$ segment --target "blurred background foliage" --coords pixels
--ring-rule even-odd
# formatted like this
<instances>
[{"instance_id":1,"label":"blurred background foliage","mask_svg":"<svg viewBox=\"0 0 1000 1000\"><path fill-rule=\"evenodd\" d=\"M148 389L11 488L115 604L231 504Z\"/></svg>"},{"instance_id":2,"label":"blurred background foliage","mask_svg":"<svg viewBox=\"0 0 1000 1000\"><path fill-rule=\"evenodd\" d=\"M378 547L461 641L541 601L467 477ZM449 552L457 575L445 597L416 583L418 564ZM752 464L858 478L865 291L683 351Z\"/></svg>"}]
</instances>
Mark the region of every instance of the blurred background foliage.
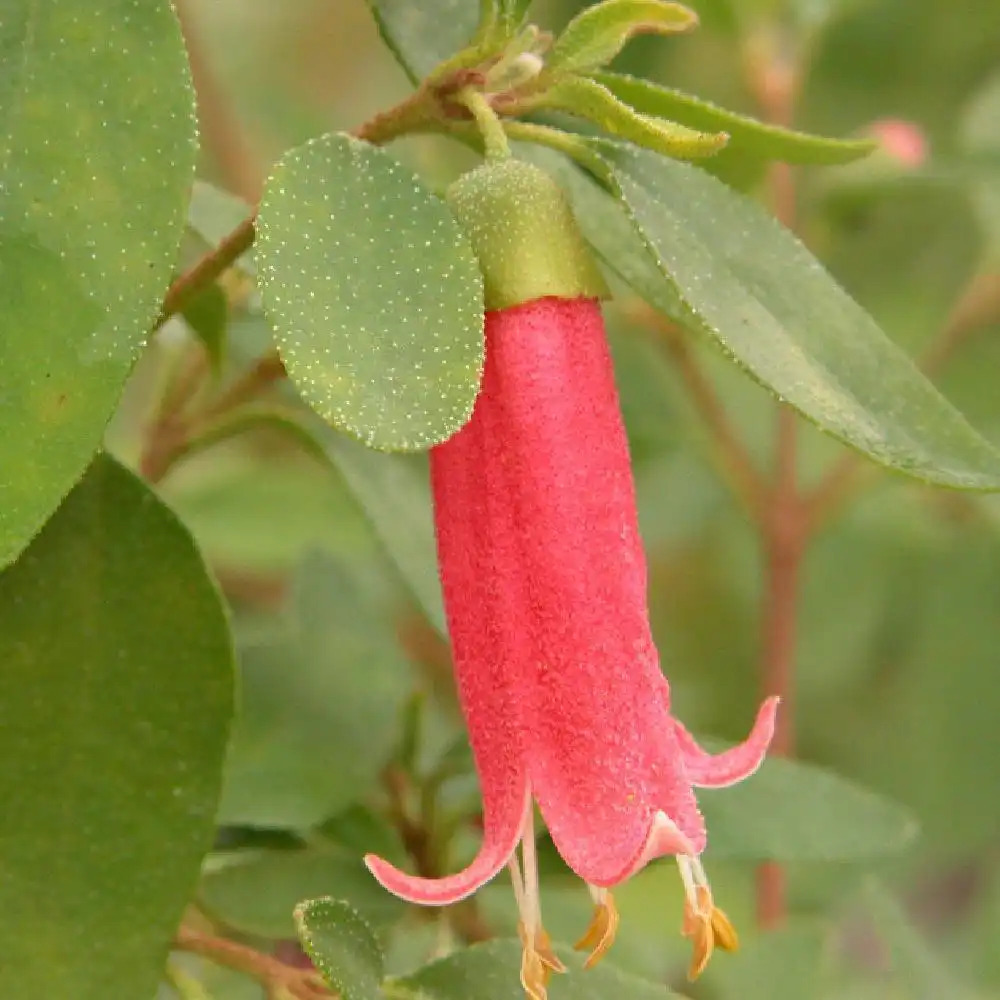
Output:
<instances>
[{"instance_id":1,"label":"blurred background foliage","mask_svg":"<svg viewBox=\"0 0 1000 1000\"><path fill-rule=\"evenodd\" d=\"M902 855L862 865L797 862L790 867L791 917L783 929L755 937L752 865L707 858L717 895L746 934L741 954L717 960L689 995L711 999L1000 996L1000 676L1000 504L995 497L939 492L879 471L846 500L810 548L802 581L797 664L798 754L910 807L922 834ZM478 808L442 638L403 588L346 483L283 436L261 432L230 440L173 467L159 490L197 536L232 604L240 656L242 706L226 778L218 841L199 894L204 911L231 931L263 943L294 937L291 908L309 895L345 895L383 934L390 972L405 973L447 944L448 938L513 933L508 886L490 887L479 908L445 925L436 913L414 913L384 894L360 867L360 854L371 849L407 864L408 769L415 758L440 790L437 807L467 818ZM809 68L796 126L829 135L855 135L880 118L907 118L924 131L932 156L916 171L883 171L873 162L800 173L799 232L835 275L899 343L916 355L938 341L971 283L993 291L993 306L968 327L936 377L940 386L986 437L1000 445L1000 18L991 0L700 0L701 29L688 37L636 40L615 65L749 113L757 111L745 87L738 39L764 16L782 17L810 39ZM663 346L613 304L609 315L650 563L654 627L679 714L693 729L735 739L747 728L756 701L762 574L755 534L717 472L709 439ZM404 96L410 85L382 43L363 0L185 0L181 6L202 107L202 178L253 202L270 163L286 149L326 130L348 129ZM659 864L632 881L619 893L623 930L610 961L623 969L678 986L686 945L675 933L681 888L669 864ZM147 399L199 355L192 328L178 318L141 360L111 436L115 452L137 463ZM774 439L774 401L707 346L696 353L756 457L768 462ZM221 379L264 350L270 338L248 280L234 271L204 325L212 338L224 319L228 354ZM584 892L548 857L544 903L554 937L572 940L587 912ZM442 140L406 139L393 152L437 183L451 177L470 155ZM799 474L815 483L844 450L803 424ZM250 1000L260 989L232 974L209 969L206 980L218 1000ZM582 5L578 0L538 0L533 21L560 26ZM475 844L476 830L462 826L451 863ZM873 875L893 887L902 911L869 883ZM211 228L219 199L207 199L200 228ZM406 491L386 486L405 519ZM191 235L189 260L205 247Z\"/></svg>"}]
</instances>

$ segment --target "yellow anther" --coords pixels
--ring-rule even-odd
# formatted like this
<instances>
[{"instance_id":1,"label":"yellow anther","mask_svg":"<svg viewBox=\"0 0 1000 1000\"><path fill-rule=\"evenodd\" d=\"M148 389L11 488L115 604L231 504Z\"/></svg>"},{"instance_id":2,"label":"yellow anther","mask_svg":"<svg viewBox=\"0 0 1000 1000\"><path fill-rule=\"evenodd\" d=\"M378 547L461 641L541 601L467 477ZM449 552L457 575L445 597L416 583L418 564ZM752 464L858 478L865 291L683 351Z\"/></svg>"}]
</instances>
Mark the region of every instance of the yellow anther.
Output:
<instances>
[{"instance_id":1,"label":"yellow anther","mask_svg":"<svg viewBox=\"0 0 1000 1000\"><path fill-rule=\"evenodd\" d=\"M711 924L717 946L728 952L736 952L739 947L739 937L733 925L724 911L713 905L711 915Z\"/></svg>"},{"instance_id":2,"label":"yellow anther","mask_svg":"<svg viewBox=\"0 0 1000 1000\"><path fill-rule=\"evenodd\" d=\"M693 981L704 971L716 945L721 949L732 952L738 949L739 943L738 936L726 913L715 906L709 889L704 886L697 886L695 905L686 899L681 933L692 941L693 951L688 973L689 980Z\"/></svg>"},{"instance_id":3,"label":"yellow anther","mask_svg":"<svg viewBox=\"0 0 1000 1000\"><path fill-rule=\"evenodd\" d=\"M599 896L592 919L583 935L574 946L575 950L591 952L584 964L584 968L591 968L598 963L614 943L620 920L620 916L611 894L605 891Z\"/></svg>"},{"instance_id":4,"label":"yellow anther","mask_svg":"<svg viewBox=\"0 0 1000 1000\"><path fill-rule=\"evenodd\" d=\"M523 946L520 977L522 986L530 1000L547 1000L547 986L552 972L563 973L567 968L553 951L549 935L542 928L535 932L534 937L530 940L524 925L518 924L518 933Z\"/></svg>"}]
</instances>

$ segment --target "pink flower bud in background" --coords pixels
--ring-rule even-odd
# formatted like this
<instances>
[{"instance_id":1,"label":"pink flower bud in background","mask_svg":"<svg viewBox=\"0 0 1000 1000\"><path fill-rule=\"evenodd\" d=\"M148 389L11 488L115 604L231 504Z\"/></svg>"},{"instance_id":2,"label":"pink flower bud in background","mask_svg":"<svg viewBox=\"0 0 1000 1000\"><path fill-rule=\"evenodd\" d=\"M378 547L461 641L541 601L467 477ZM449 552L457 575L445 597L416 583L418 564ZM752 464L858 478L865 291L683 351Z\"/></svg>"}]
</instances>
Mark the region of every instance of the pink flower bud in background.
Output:
<instances>
[{"instance_id":1,"label":"pink flower bud in background","mask_svg":"<svg viewBox=\"0 0 1000 1000\"><path fill-rule=\"evenodd\" d=\"M909 169L915 169L923 165L929 157L930 151L926 134L918 124L904 119L894 118L884 118L870 123L863 131L865 135L879 142L881 149L893 159L899 166Z\"/></svg>"}]
</instances>

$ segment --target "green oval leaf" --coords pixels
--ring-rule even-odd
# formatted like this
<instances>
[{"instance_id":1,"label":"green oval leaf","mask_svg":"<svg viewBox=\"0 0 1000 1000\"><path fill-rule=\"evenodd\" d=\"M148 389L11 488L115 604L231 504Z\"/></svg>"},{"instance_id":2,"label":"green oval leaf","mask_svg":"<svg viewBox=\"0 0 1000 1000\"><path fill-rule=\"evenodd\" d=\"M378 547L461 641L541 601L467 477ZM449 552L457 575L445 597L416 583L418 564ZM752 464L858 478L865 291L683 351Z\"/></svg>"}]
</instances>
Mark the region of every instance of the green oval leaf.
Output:
<instances>
[{"instance_id":1,"label":"green oval leaf","mask_svg":"<svg viewBox=\"0 0 1000 1000\"><path fill-rule=\"evenodd\" d=\"M815 766L772 757L753 778L729 789L699 793L699 800L709 831L709 857L747 860L810 861L859 861L898 852L911 844L919 831L913 816L902 807L843 778Z\"/></svg>"},{"instance_id":2,"label":"green oval leaf","mask_svg":"<svg viewBox=\"0 0 1000 1000\"><path fill-rule=\"evenodd\" d=\"M391 997L411 997L418 1000L524 1000L524 991L519 982L521 942L510 940L495 940L465 949L425 966L409 976L390 979ZM583 969L583 957L567 948L555 949L568 968L567 973L554 977L551 987L553 995L564 1000L682 1000L679 996L662 986L618 970L605 962L587 970Z\"/></svg>"},{"instance_id":3,"label":"green oval leaf","mask_svg":"<svg viewBox=\"0 0 1000 1000\"><path fill-rule=\"evenodd\" d=\"M619 99L640 113L667 119L701 131L729 133L730 141L721 155L728 153L750 154L762 159L774 159L795 164L832 165L848 163L868 155L876 148L876 143L869 140L840 140L817 136L775 126L723 108L684 92L629 75L610 72L598 72L593 77Z\"/></svg>"},{"instance_id":4,"label":"green oval leaf","mask_svg":"<svg viewBox=\"0 0 1000 1000\"><path fill-rule=\"evenodd\" d=\"M0 427L0 566L12 560L42 525L90 462L137 354L157 314L182 233L186 197L194 172L196 127L188 66L178 25L168 0L94 0L83 15L72 0L38 0L5 5L0 24L0 221L0 311L4 326L0 346Z\"/></svg>"},{"instance_id":5,"label":"green oval leaf","mask_svg":"<svg viewBox=\"0 0 1000 1000\"><path fill-rule=\"evenodd\" d=\"M1000 455L975 430L794 237L759 206L692 166L620 144L590 141L608 160L607 181L620 191L626 211L574 168L539 151L530 155L559 173L574 201L577 217L586 236L606 263L652 305L677 322L709 336L756 379L824 430L881 464L914 477L950 488L1000 490Z\"/></svg>"},{"instance_id":6,"label":"green oval leaf","mask_svg":"<svg viewBox=\"0 0 1000 1000\"><path fill-rule=\"evenodd\" d=\"M373 931L360 915L345 902L326 897L303 902L296 909L294 915L301 944L326 981L346 1000L384 1000L380 987L383 974L383 953Z\"/></svg>"},{"instance_id":7,"label":"green oval leaf","mask_svg":"<svg viewBox=\"0 0 1000 1000\"><path fill-rule=\"evenodd\" d=\"M556 41L546 61L548 68L562 72L588 73L610 62L623 48L632 37L639 34L674 34L692 29L698 25L697 14L682 5L668 0L604 0L586 7L573 18Z\"/></svg>"},{"instance_id":8,"label":"green oval leaf","mask_svg":"<svg viewBox=\"0 0 1000 1000\"><path fill-rule=\"evenodd\" d=\"M446 206L385 152L344 135L330 134L289 152L279 163L269 179L259 210L257 261L263 304L274 328L283 363L307 402L328 421L375 448L394 450L425 449L449 437L468 420L478 391L484 352L482 278L469 242Z\"/></svg>"},{"instance_id":9,"label":"green oval leaf","mask_svg":"<svg viewBox=\"0 0 1000 1000\"><path fill-rule=\"evenodd\" d=\"M0 938L4 943L0 992L5 997L63 997L81 1000L153 996L172 937L195 884L201 859L211 840L232 703L232 654L226 617L218 594L187 532L141 482L108 458L100 457L18 561L0 576L0 788L5 807L0 814Z\"/></svg>"}]
</instances>

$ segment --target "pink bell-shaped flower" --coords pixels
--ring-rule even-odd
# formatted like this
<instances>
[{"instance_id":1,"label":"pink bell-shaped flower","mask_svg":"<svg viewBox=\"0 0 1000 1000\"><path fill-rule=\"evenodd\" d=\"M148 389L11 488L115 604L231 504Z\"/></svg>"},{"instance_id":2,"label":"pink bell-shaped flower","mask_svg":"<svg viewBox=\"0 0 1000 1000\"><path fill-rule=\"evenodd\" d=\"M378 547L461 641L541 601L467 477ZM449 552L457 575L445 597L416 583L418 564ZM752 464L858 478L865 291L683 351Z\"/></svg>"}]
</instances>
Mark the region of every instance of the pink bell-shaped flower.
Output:
<instances>
[{"instance_id":1,"label":"pink bell-shaped flower","mask_svg":"<svg viewBox=\"0 0 1000 1000\"><path fill-rule=\"evenodd\" d=\"M759 767L773 734L777 698L765 700L747 742L715 756L704 752L671 713L669 686L660 668L648 621L646 564L639 534L630 460L599 303L600 281L578 263L567 280L568 257L587 252L576 245L560 251L553 277L538 282L538 248L532 249L533 271L522 290L509 263L494 267L477 234L477 216L469 226L483 262L487 290L486 363L482 388L471 420L459 433L430 452L438 557L459 693L484 798L484 842L466 870L437 880L411 876L372 855L365 862L387 890L416 904L443 905L459 901L509 866L520 913L524 954L520 978L530 998L543 1000L549 974L562 968L542 927L533 829L534 801L565 863L589 885L597 910L579 945L596 961L613 941L619 919L609 890L663 854L676 856L687 897L682 930L694 943L691 976L701 972L714 946L735 948L735 931L714 903L700 858L706 846L706 831L693 788L720 787L745 779ZM511 169L546 189L556 208L544 211L535 239L578 239L570 213L548 177L522 163ZM489 238L509 250L528 239L505 212L507 232ZM520 191L518 201L537 207L543 198Z\"/></svg>"}]
</instances>

